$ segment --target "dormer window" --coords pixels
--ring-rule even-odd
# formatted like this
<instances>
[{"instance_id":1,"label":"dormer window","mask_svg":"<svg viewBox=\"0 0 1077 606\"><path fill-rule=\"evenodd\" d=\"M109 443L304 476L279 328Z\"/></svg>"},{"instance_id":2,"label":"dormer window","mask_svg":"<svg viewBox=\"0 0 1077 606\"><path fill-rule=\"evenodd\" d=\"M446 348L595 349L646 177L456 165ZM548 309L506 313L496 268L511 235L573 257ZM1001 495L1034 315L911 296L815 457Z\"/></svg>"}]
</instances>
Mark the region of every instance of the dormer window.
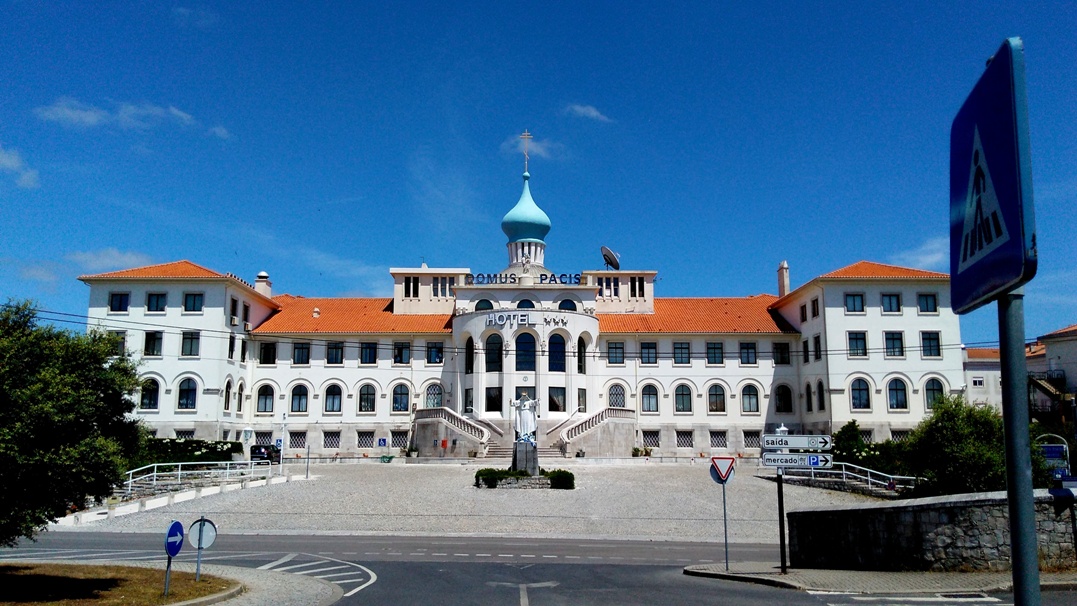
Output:
<instances>
[{"instance_id":1,"label":"dormer window","mask_svg":"<svg viewBox=\"0 0 1077 606\"><path fill-rule=\"evenodd\" d=\"M404 298L419 298L419 276L404 276Z\"/></svg>"}]
</instances>

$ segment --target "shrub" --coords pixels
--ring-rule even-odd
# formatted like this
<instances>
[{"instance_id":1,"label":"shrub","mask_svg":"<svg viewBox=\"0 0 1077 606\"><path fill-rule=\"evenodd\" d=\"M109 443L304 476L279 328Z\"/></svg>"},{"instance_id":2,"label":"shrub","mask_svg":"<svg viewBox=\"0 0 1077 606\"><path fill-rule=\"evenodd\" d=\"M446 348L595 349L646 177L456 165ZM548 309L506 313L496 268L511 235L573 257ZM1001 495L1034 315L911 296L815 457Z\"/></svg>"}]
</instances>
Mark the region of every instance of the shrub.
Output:
<instances>
[{"instance_id":1,"label":"shrub","mask_svg":"<svg viewBox=\"0 0 1077 606\"><path fill-rule=\"evenodd\" d=\"M558 469L549 471L544 475L549 479L551 489L559 489L570 490L574 489L574 474L566 470Z\"/></svg>"},{"instance_id":2,"label":"shrub","mask_svg":"<svg viewBox=\"0 0 1077 606\"><path fill-rule=\"evenodd\" d=\"M496 488L499 482L504 479L515 477L530 477L526 471L514 471L506 469L488 468L483 468L476 471L474 487L479 487L484 485L488 488Z\"/></svg>"}]
</instances>

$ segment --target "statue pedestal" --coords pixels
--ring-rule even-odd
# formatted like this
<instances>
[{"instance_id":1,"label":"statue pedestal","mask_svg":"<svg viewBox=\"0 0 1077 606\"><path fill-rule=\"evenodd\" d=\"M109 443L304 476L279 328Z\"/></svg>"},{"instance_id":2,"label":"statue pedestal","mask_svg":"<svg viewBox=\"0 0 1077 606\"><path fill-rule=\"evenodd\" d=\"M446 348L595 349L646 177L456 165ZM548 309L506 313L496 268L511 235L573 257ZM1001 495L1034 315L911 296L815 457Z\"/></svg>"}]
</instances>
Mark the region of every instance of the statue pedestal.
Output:
<instances>
[{"instance_id":1,"label":"statue pedestal","mask_svg":"<svg viewBox=\"0 0 1077 606\"><path fill-rule=\"evenodd\" d=\"M531 476L537 476L539 471L537 452L537 445L529 442L516 442L514 446L513 459L511 470L516 471L525 471Z\"/></svg>"}]
</instances>

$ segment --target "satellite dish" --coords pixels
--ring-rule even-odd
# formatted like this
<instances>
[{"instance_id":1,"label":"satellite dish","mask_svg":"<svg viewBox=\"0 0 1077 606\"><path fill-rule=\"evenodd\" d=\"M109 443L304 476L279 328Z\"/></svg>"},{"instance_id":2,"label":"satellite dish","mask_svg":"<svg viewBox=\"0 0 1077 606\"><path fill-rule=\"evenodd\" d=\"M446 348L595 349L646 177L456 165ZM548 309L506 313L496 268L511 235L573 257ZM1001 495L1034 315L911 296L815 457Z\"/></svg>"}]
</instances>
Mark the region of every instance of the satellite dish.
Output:
<instances>
[{"instance_id":1,"label":"satellite dish","mask_svg":"<svg viewBox=\"0 0 1077 606\"><path fill-rule=\"evenodd\" d=\"M602 246L600 249L605 264L607 269L620 270L618 255L606 246Z\"/></svg>"}]
</instances>

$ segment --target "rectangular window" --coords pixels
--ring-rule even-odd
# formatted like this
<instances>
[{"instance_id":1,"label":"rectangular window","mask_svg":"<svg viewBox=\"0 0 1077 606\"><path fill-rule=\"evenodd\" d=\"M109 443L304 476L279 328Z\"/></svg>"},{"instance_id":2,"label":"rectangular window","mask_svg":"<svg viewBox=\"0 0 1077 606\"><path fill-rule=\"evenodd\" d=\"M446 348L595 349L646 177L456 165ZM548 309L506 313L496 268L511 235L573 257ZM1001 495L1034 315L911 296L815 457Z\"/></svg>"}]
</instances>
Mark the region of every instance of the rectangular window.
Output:
<instances>
[{"instance_id":1,"label":"rectangular window","mask_svg":"<svg viewBox=\"0 0 1077 606\"><path fill-rule=\"evenodd\" d=\"M204 297L204 293L184 293L184 312L203 312Z\"/></svg>"},{"instance_id":2,"label":"rectangular window","mask_svg":"<svg viewBox=\"0 0 1077 606\"><path fill-rule=\"evenodd\" d=\"M630 298L637 298L637 278L633 276L634 277L630 277Z\"/></svg>"},{"instance_id":3,"label":"rectangular window","mask_svg":"<svg viewBox=\"0 0 1077 606\"><path fill-rule=\"evenodd\" d=\"M804 340L802 343L802 360L804 364L810 363L810 349L808 341Z\"/></svg>"},{"instance_id":4,"label":"rectangular window","mask_svg":"<svg viewBox=\"0 0 1077 606\"><path fill-rule=\"evenodd\" d=\"M273 444L272 432L268 431L259 431L255 433L255 443L258 445L267 446Z\"/></svg>"},{"instance_id":5,"label":"rectangular window","mask_svg":"<svg viewBox=\"0 0 1077 606\"><path fill-rule=\"evenodd\" d=\"M375 440L375 431L357 431L357 447L361 449L367 449L374 448L376 443Z\"/></svg>"},{"instance_id":6,"label":"rectangular window","mask_svg":"<svg viewBox=\"0 0 1077 606\"><path fill-rule=\"evenodd\" d=\"M162 356L163 332L158 331L145 332L144 356Z\"/></svg>"},{"instance_id":7,"label":"rectangular window","mask_svg":"<svg viewBox=\"0 0 1077 606\"><path fill-rule=\"evenodd\" d=\"M938 313L937 295L933 293L922 293L918 295L918 309L921 314L933 314Z\"/></svg>"},{"instance_id":8,"label":"rectangular window","mask_svg":"<svg viewBox=\"0 0 1077 606\"><path fill-rule=\"evenodd\" d=\"M744 447L747 448L761 448L761 431L743 431Z\"/></svg>"},{"instance_id":9,"label":"rectangular window","mask_svg":"<svg viewBox=\"0 0 1077 606\"><path fill-rule=\"evenodd\" d=\"M811 301L811 314L812 318L817 318L819 314L819 302L818 298L813 298Z\"/></svg>"},{"instance_id":10,"label":"rectangular window","mask_svg":"<svg viewBox=\"0 0 1077 606\"><path fill-rule=\"evenodd\" d=\"M240 362L243 363L247 362L248 344L246 340L240 340L240 352L241 350L240 358Z\"/></svg>"},{"instance_id":11,"label":"rectangular window","mask_svg":"<svg viewBox=\"0 0 1077 606\"><path fill-rule=\"evenodd\" d=\"M114 355L117 356L123 356L126 352L126 331L110 331L110 333L116 340Z\"/></svg>"},{"instance_id":12,"label":"rectangular window","mask_svg":"<svg viewBox=\"0 0 1077 606\"><path fill-rule=\"evenodd\" d=\"M323 433L323 448L335 449L340 448L340 431L327 431Z\"/></svg>"},{"instance_id":13,"label":"rectangular window","mask_svg":"<svg viewBox=\"0 0 1077 606\"><path fill-rule=\"evenodd\" d=\"M393 364L410 364L411 362L410 342L394 342L393 357Z\"/></svg>"},{"instance_id":14,"label":"rectangular window","mask_svg":"<svg viewBox=\"0 0 1077 606\"><path fill-rule=\"evenodd\" d=\"M691 363L691 349L690 342L675 342L673 346L674 364L683 365L687 365Z\"/></svg>"},{"instance_id":15,"label":"rectangular window","mask_svg":"<svg viewBox=\"0 0 1077 606\"><path fill-rule=\"evenodd\" d=\"M485 404L487 412L501 412L503 407L502 396L502 391L501 387L487 387L485 391L486 400Z\"/></svg>"},{"instance_id":16,"label":"rectangular window","mask_svg":"<svg viewBox=\"0 0 1077 606\"><path fill-rule=\"evenodd\" d=\"M466 388L464 395L464 413L470 413L474 412L474 392L472 388Z\"/></svg>"},{"instance_id":17,"label":"rectangular window","mask_svg":"<svg viewBox=\"0 0 1077 606\"><path fill-rule=\"evenodd\" d=\"M921 348L923 357L941 357L941 353L940 332L923 332L921 335Z\"/></svg>"},{"instance_id":18,"label":"rectangular window","mask_svg":"<svg viewBox=\"0 0 1077 606\"><path fill-rule=\"evenodd\" d=\"M694 448L694 431L686 431L678 430L676 433L676 442L678 448Z\"/></svg>"},{"instance_id":19,"label":"rectangular window","mask_svg":"<svg viewBox=\"0 0 1077 606\"><path fill-rule=\"evenodd\" d=\"M807 314L807 308L806 304L802 304L799 309L800 315L800 320L802 323L807 321L808 317Z\"/></svg>"},{"instance_id":20,"label":"rectangular window","mask_svg":"<svg viewBox=\"0 0 1077 606\"><path fill-rule=\"evenodd\" d=\"M109 312L128 312L129 308L130 297L130 293L110 293L109 300Z\"/></svg>"},{"instance_id":21,"label":"rectangular window","mask_svg":"<svg viewBox=\"0 0 1077 606\"><path fill-rule=\"evenodd\" d=\"M819 360L822 358L821 335L814 335L813 338L814 360Z\"/></svg>"},{"instance_id":22,"label":"rectangular window","mask_svg":"<svg viewBox=\"0 0 1077 606\"><path fill-rule=\"evenodd\" d=\"M229 334L228 355L228 360L233 360L235 355L236 338L235 334Z\"/></svg>"},{"instance_id":23,"label":"rectangular window","mask_svg":"<svg viewBox=\"0 0 1077 606\"><path fill-rule=\"evenodd\" d=\"M443 342L427 342L426 347L426 364L443 364Z\"/></svg>"},{"instance_id":24,"label":"rectangular window","mask_svg":"<svg viewBox=\"0 0 1077 606\"><path fill-rule=\"evenodd\" d=\"M867 351L866 334L865 332L848 332L848 357L867 357L868 353Z\"/></svg>"},{"instance_id":25,"label":"rectangular window","mask_svg":"<svg viewBox=\"0 0 1077 606\"><path fill-rule=\"evenodd\" d=\"M250 308L249 304L245 303L243 305L243 322L246 323L250 322Z\"/></svg>"},{"instance_id":26,"label":"rectangular window","mask_svg":"<svg viewBox=\"0 0 1077 606\"><path fill-rule=\"evenodd\" d=\"M619 277L613 277L613 295L615 298L619 298Z\"/></svg>"},{"instance_id":27,"label":"rectangular window","mask_svg":"<svg viewBox=\"0 0 1077 606\"><path fill-rule=\"evenodd\" d=\"M326 365L339 365L343 364L344 350L344 346L343 342L328 342L326 350Z\"/></svg>"},{"instance_id":28,"label":"rectangular window","mask_svg":"<svg viewBox=\"0 0 1077 606\"><path fill-rule=\"evenodd\" d=\"M577 388L577 405L579 413L583 413L587 412L587 393L585 388Z\"/></svg>"},{"instance_id":29,"label":"rectangular window","mask_svg":"<svg viewBox=\"0 0 1077 606\"><path fill-rule=\"evenodd\" d=\"M199 355L200 333L195 331L182 332L181 356L186 356L191 357Z\"/></svg>"},{"instance_id":30,"label":"rectangular window","mask_svg":"<svg viewBox=\"0 0 1077 606\"><path fill-rule=\"evenodd\" d=\"M289 431L289 448L294 449L302 449L306 448L306 431Z\"/></svg>"},{"instance_id":31,"label":"rectangular window","mask_svg":"<svg viewBox=\"0 0 1077 606\"><path fill-rule=\"evenodd\" d=\"M607 342L607 354L608 364L624 364L624 342Z\"/></svg>"},{"instance_id":32,"label":"rectangular window","mask_svg":"<svg viewBox=\"0 0 1077 606\"><path fill-rule=\"evenodd\" d=\"M727 431L710 431L710 444L711 448L727 448Z\"/></svg>"},{"instance_id":33,"label":"rectangular window","mask_svg":"<svg viewBox=\"0 0 1077 606\"><path fill-rule=\"evenodd\" d=\"M719 365L724 364L724 344L721 342L707 342L707 365Z\"/></svg>"},{"instance_id":34,"label":"rectangular window","mask_svg":"<svg viewBox=\"0 0 1077 606\"><path fill-rule=\"evenodd\" d=\"M167 305L167 293L147 293L146 308L147 312L164 312Z\"/></svg>"},{"instance_id":35,"label":"rectangular window","mask_svg":"<svg viewBox=\"0 0 1077 606\"><path fill-rule=\"evenodd\" d=\"M194 430L175 430L176 439L190 440L194 440Z\"/></svg>"},{"instance_id":36,"label":"rectangular window","mask_svg":"<svg viewBox=\"0 0 1077 606\"><path fill-rule=\"evenodd\" d=\"M660 432L656 430L643 430L642 435L643 446L646 448L660 448Z\"/></svg>"},{"instance_id":37,"label":"rectangular window","mask_svg":"<svg viewBox=\"0 0 1077 606\"><path fill-rule=\"evenodd\" d=\"M407 447L407 443L408 431L391 431L390 436L390 444L392 448L403 449Z\"/></svg>"},{"instance_id":38,"label":"rectangular window","mask_svg":"<svg viewBox=\"0 0 1077 606\"><path fill-rule=\"evenodd\" d=\"M641 364L657 364L658 355L657 352L657 343L653 342L642 342L641 347L640 358Z\"/></svg>"},{"instance_id":39,"label":"rectangular window","mask_svg":"<svg viewBox=\"0 0 1077 606\"><path fill-rule=\"evenodd\" d=\"M791 364L790 347L789 343L775 343L773 346L773 356L775 365L787 365Z\"/></svg>"},{"instance_id":40,"label":"rectangular window","mask_svg":"<svg viewBox=\"0 0 1077 606\"><path fill-rule=\"evenodd\" d=\"M899 332L885 332L885 353L887 357L904 357L903 333Z\"/></svg>"},{"instance_id":41,"label":"rectangular window","mask_svg":"<svg viewBox=\"0 0 1077 606\"><path fill-rule=\"evenodd\" d=\"M845 293L845 309L847 313L864 313L864 295L857 293Z\"/></svg>"},{"instance_id":42,"label":"rectangular window","mask_svg":"<svg viewBox=\"0 0 1077 606\"><path fill-rule=\"evenodd\" d=\"M562 387L549 387L549 412L566 412L566 405L565 401L566 397L566 389Z\"/></svg>"},{"instance_id":43,"label":"rectangular window","mask_svg":"<svg viewBox=\"0 0 1077 606\"><path fill-rule=\"evenodd\" d=\"M740 363L743 365L753 365L757 364L757 346L755 342L740 342Z\"/></svg>"},{"instance_id":44,"label":"rectangular window","mask_svg":"<svg viewBox=\"0 0 1077 606\"><path fill-rule=\"evenodd\" d=\"M309 365L310 361L310 342L298 342L293 344L293 348L292 365Z\"/></svg>"},{"instance_id":45,"label":"rectangular window","mask_svg":"<svg viewBox=\"0 0 1077 606\"><path fill-rule=\"evenodd\" d=\"M984 386L984 378L982 377L973 377L972 382L972 386L974 387L983 388Z\"/></svg>"},{"instance_id":46,"label":"rectangular window","mask_svg":"<svg viewBox=\"0 0 1077 606\"><path fill-rule=\"evenodd\" d=\"M277 346L276 342L266 342L260 344L259 360L259 364L268 365L276 364L276 360L277 356L276 351Z\"/></svg>"},{"instance_id":47,"label":"rectangular window","mask_svg":"<svg viewBox=\"0 0 1077 606\"><path fill-rule=\"evenodd\" d=\"M406 276L404 279L404 298L419 298L419 277Z\"/></svg>"},{"instance_id":48,"label":"rectangular window","mask_svg":"<svg viewBox=\"0 0 1077 606\"><path fill-rule=\"evenodd\" d=\"M901 295L898 293L890 293L886 294L882 294L881 301L882 313L901 313Z\"/></svg>"},{"instance_id":49,"label":"rectangular window","mask_svg":"<svg viewBox=\"0 0 1077 606\"><path fill-rule=\"evenodd\" d=\"M230 300L230 315L233 320L233 326L239 320L238 311L238 300L233 297Z\"/></svg>"},{"instance_id":50,"label":"rectangular window","mask_svg":"<svg viewBox=\"0 0 1077 606\"><path fill-rule=\"evenodd\" d=\"M360 364L367 365L373 365L377 363L378 344L375 342L364 342L360 344Z\"/></svg>"}]
</instances>

